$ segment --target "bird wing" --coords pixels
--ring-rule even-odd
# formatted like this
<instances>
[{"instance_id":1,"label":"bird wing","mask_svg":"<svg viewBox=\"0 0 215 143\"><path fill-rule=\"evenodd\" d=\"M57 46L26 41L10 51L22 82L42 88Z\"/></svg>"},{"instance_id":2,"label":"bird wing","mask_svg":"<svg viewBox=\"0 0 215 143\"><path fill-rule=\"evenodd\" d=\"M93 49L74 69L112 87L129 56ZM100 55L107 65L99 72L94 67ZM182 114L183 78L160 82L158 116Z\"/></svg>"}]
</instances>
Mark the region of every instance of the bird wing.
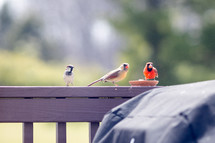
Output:
<instances>
[{"instance_id":1,"label":"bird wing","mask_svg":"<svg viewBox=\"0 0 215 143\"><path fill-rule=\"evenodd\" d=\"M158 72L156 68L154 68L155 75L158 79Z\"/></svg>"},{"instance_id":2,"label":"bird wing","mask_svg":"<svg viewBox=\"0 0 215 143\"><path fill-rule=\"evenodd\" d=\"M119 73L121 70L119 69L115 69L117 70L114 70L108 73L104 76L101 78L104 80L110 80L115 78L118 77Z\"/></svg>"},{"instance_id":3,"label":"bird wing","mask_svg":"<svg viewBox=\"0 0 215 143\"><path fill-rule=\"evenodd\" d=\"M118 77L118 73L120 72L120 69L115 69L117 70L114 70L108 73L99 79L89 84L88 86L90 86L98 82L103 81L110 80L115 78Z\"/></svg>"}]
</instances>

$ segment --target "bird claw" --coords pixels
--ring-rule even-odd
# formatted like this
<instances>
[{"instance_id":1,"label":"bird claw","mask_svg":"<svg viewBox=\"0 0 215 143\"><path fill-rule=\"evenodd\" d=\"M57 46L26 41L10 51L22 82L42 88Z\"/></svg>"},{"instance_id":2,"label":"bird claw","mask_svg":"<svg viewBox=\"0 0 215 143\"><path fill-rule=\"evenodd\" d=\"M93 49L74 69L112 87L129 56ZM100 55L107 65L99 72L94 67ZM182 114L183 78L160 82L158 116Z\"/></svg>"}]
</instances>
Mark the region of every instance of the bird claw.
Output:
<instances>
[{"instance_id":1,"label":"bird claw","mask_svg":"<svg viewBox=\"0 0 215 143\"><path fill-rule=\"evenodd\" d=\"M115 86L119 86L117 84L113 83Z\"/></svg>"}]
</instances>

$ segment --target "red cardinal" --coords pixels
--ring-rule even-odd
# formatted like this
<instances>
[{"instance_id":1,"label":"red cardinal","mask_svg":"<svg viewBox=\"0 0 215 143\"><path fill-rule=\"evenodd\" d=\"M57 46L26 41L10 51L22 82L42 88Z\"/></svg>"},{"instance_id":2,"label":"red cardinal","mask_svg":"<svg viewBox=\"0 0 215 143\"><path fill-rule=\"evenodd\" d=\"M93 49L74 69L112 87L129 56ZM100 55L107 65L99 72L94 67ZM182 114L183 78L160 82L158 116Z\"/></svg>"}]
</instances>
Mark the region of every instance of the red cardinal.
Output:
<instances>
[{"instance_id":1,"label":"red cardinal","mask_svg":"<svg viewBox=\"0 0 215 143\"><path fill-rule=\"evenodd\" d=\"M145 77L145 80L151 79L155 79L156 76L158 79L158 73L156 68L154 66L153 68L153 63L151 62L147 62L143 70L143 73Z\"/></svg>"}]
</instances>

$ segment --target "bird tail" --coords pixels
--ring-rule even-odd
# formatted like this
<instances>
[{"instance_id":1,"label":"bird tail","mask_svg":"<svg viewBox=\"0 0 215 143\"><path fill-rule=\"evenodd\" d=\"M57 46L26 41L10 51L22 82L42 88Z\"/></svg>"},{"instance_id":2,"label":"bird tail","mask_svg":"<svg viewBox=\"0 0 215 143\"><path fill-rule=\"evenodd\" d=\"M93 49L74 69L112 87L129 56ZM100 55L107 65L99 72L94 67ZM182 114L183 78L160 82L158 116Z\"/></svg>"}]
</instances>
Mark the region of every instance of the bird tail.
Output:
<instances>
[{"instance_id":1,"label":"bird tail","mask_svg":"<svg viewBox=\"0 0 215 143\"><path fill-rule=\"evenodd\" d=\"M102 81L102 79L99 79L89 84L88 87L98 82Z\"/></svg>"}]
</instances>

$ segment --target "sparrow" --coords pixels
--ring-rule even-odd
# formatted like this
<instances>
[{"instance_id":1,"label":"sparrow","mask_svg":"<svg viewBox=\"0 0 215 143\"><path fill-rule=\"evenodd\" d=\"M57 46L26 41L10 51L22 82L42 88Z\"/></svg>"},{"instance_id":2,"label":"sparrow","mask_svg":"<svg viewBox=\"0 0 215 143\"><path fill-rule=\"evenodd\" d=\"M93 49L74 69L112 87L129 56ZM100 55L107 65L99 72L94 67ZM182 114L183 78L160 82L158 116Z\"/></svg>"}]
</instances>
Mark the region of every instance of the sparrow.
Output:
<instances>
[{"instance_id":1,"label":"sparrow","mask_svg":"<svg viewBox=\"0 0 215 143\"><path fill-rule=\"evenodd\" d=\"M68 65L65 70L63 77L65 82L68 87L70 83L73 85L73 78L74 74L73 76L73 70L74 66L72 65Z\"/></svg>"},{"instance_id":2,"label":"sparrow","mask_svg":"<svg viewBox=\"0 0 215 143\"><path fill-rule=\"evenodd\" d=\"M153 68L153 63L151 62L147 62L143 70L143 73L145 77L145 80L151 79L155 79L156 76L158 79L158 72L156 68L154 66Z\"/></svg>"},{"instance_id":3,"label":"sparrow","mask_svg":"<svg viewBox=\"0 0 215 143\"><path fill-rule=\"evenodd\" d=\"M128 63L124 63L120 65L117 69L113 70L106 74L104 76L97 80L89 84L88 86L90 86L96 83L101 81L106 82L112 82L115 86L119 86L116 84L115 83L122 80L126 77L129 67L129 64Z\"/></svg>"}]
</instances>

